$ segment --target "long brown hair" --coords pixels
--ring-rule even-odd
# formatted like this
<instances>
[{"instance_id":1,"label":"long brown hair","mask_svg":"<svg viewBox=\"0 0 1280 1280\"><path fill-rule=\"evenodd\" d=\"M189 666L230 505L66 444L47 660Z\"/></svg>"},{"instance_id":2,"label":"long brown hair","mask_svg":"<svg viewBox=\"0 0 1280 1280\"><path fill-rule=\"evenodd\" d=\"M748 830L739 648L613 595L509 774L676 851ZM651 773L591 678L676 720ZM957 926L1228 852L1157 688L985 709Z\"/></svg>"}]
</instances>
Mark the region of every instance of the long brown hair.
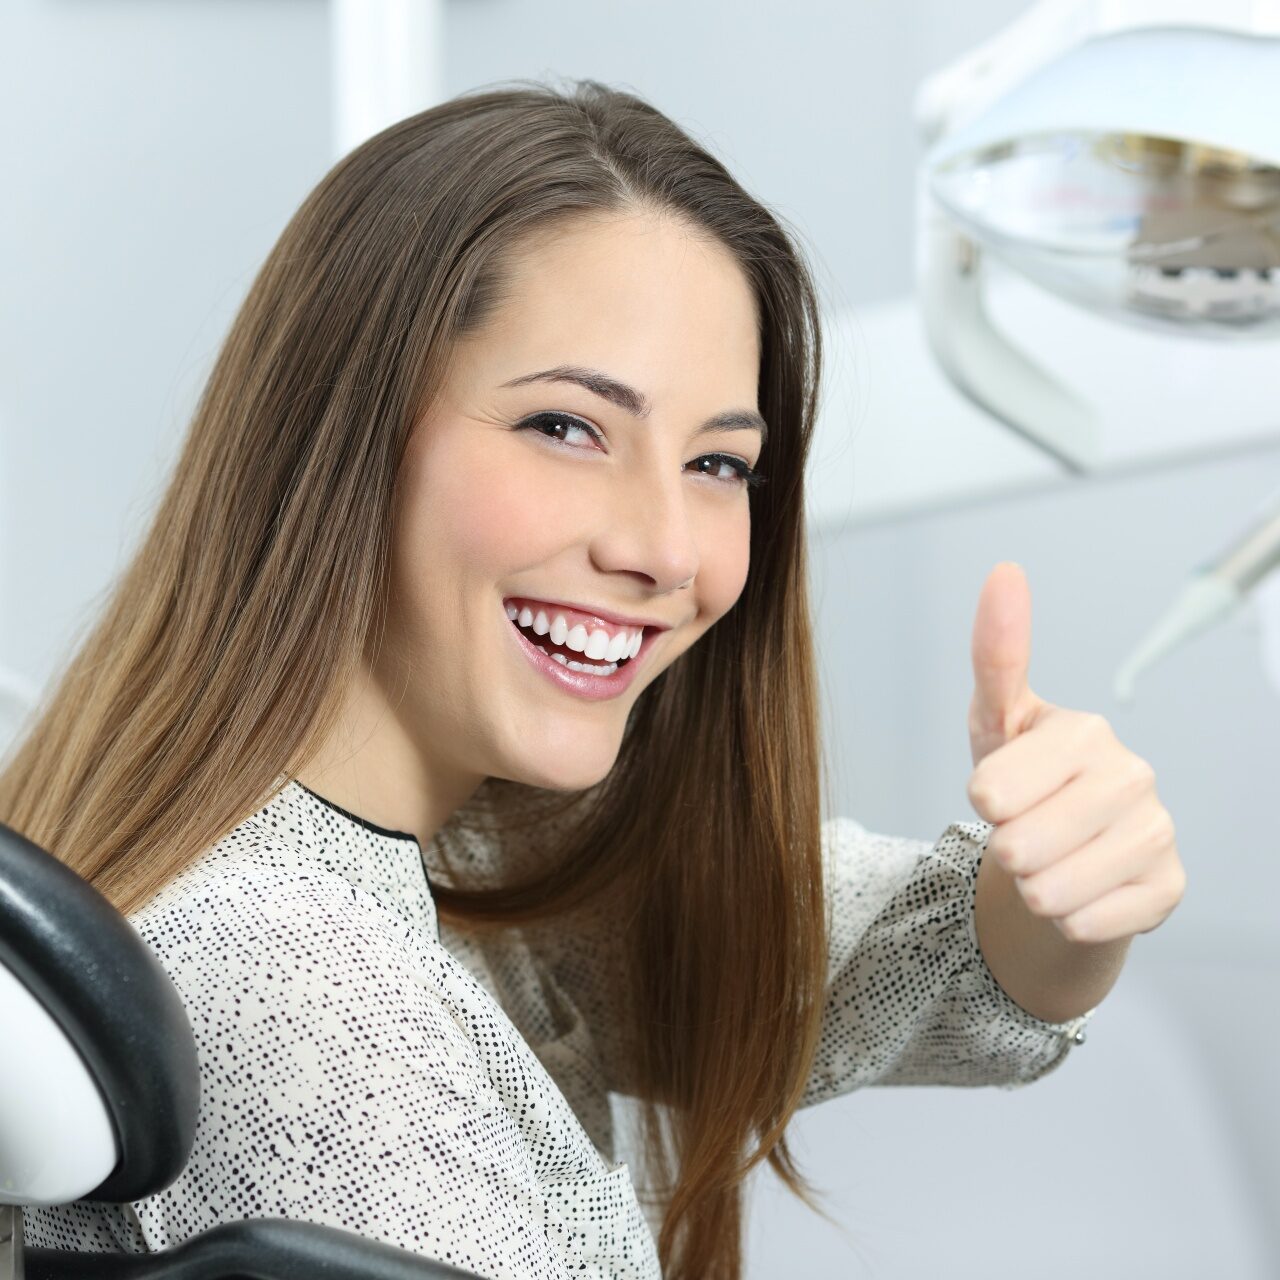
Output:
<instances>
[{"instance_id":1,"label":"long brown hair","mask_svg":"<svg viewBox=\"0 0 1280 1280\"><path fill-rule=\"evenodd\" d=\"M439 390L454 342L480 328L501 304L509 264L529 238L580 218L643 210L676 217L733 252L754 289L762 338L758 406L771 427L760 462L769 482L752 494L749 578L735 607L647 687L632 709L617 763L597 787L567 797L492 778L456 821L536 822L577 814L555 841L553 865L519 884L437 887L441 919L482 933L563 915L575 906L611 901L617 924L619 1016L631 1035L627 1089L642 1105L646 1167L664 1208L657 1250L671 1280L734 1280L741 1275L742 1179L762 1158L820 1214L786 1146L785 1129L802 1096L818 1040L828 973L819 816L827 781L820 746L804 537L803 473L816 411L821 359L819 302L802 254L774 216L677 125L639 98L587 79L564 92L531 80L466 93L385 129L337 162L295 213L257 275L218 355L149 531L0 772L0 819L51 851L128 914L261 805L331 736L345 689L382 638L398 469L409 431Z\"/></svg>"}]
</instances>

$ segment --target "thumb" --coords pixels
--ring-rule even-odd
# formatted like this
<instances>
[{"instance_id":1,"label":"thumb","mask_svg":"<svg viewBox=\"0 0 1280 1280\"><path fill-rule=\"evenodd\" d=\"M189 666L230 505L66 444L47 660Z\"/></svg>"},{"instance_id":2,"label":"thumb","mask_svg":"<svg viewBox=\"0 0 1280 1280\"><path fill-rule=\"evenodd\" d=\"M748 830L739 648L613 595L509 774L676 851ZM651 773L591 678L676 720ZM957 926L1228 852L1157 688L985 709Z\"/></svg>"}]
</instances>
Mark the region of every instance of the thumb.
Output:
<instances>
[{"instance_id":1,"label":"thumb","mask_svg":"<svg viewBox=\"0 0 1280 1280\"><path fill-rule=\"evenodd\" d=\"M1029 586L1023 569L1014 562L1000 562L989 575L981 591L972 635L972 658L974 673L974 693L969 715L969 730L974 764L1028 726L1038 702L1029 687L1031 627L1031 603Z\"/></svg>"}]
</instances>

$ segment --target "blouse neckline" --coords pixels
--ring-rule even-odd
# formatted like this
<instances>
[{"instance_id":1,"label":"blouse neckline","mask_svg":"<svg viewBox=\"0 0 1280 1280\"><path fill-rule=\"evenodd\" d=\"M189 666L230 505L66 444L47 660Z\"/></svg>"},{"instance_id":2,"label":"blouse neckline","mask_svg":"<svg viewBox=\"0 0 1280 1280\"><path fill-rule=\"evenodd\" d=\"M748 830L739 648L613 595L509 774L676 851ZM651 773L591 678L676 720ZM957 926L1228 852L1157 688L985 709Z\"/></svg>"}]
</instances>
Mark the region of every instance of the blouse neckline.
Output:
<instances>
[{"instance_id":1,"label":"blouse neckline","mask_svg":"<svg viewBox=\"0 0 1280 1280\"><path fill-rule=\"evenodd\" d=\"M299 779L295 778L291 782L316 800L343 817L374 833L382 836L411 842L421 848L420 842L414 834L384 827L350 811L301 783Z\"/></svg>"}]
</instances>

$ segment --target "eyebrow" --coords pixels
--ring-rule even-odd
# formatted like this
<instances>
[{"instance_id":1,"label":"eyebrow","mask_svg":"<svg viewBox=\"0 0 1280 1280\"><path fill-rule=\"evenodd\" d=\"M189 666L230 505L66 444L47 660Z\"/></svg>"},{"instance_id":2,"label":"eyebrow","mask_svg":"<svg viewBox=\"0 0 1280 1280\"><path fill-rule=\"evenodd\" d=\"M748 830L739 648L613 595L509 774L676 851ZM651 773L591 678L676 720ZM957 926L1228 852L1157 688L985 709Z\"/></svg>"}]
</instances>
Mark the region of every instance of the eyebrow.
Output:
<instances>
[{"instance_id":1,"label":"eyebrow","mask_svg":"<svg viewBox=\"0 0 1280 1280\"><path fill-rule=\"evenodd\" d=\"M523 375L501 384L504 389L536 382L567 382L579 385L638 418L645 418L650 414L652 406L642 392L598 370L570 365L561 365L553 368ZM697 428L695 434L744 428L756 430L760 433L762 449L767 440L768 428L764 418L754 409L735 409L721 412L708 419Z\"/></svg>"}]
</instances>

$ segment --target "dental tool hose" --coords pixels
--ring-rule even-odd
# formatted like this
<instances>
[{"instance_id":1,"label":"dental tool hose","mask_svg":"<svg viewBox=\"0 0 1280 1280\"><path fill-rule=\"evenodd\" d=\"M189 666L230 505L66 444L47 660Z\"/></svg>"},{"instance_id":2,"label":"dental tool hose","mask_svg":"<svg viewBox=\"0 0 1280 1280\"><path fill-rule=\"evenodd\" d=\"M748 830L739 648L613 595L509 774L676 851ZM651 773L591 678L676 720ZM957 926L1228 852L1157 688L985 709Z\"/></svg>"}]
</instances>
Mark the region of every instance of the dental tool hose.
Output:
<instances>
[{"instance_id":1,"label":"dental tool hose","mask_svg":"<svg viewBox=\"0 0 1280 1280\"><path fill-rule=\"evenodd\" d=\"M1244 602L1252 588L1280 564L1280 489L1262 503L1260 519L1216 558L1197 567L1195 573L1176 600L1117 674L1114 690L1117 699L1127 704L1133 700L1133 676L1191 637L1233 614Z\"/></svg>"}]
</instances>

